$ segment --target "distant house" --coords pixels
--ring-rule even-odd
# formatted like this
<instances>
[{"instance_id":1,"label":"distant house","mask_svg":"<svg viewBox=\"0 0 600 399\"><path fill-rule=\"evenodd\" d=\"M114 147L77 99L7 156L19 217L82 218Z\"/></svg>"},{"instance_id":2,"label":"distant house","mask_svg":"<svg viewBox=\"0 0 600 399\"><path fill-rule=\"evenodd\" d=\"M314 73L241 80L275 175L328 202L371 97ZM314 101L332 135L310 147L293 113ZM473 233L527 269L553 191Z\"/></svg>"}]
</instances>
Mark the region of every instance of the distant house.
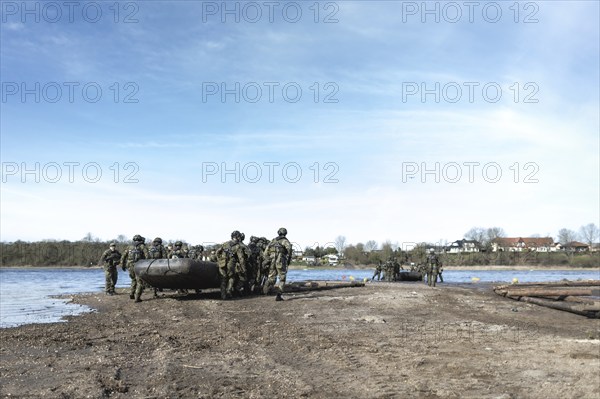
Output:
<instances>
[{"instance_id":1,"label":"distant house","mask_svg":"<svg viewBox=\"0 0 600 399\"><path fill-rule=\"evenodd\" d=\"M463 240L458 240L445 247L444 250L448 253L462 253L466 252L470 253L475 252L480 252L481 248L481 244L475 240L471 240L461 239Z\"/></svg>"},{"instance_id":2,"label":"distant house","mask_svg":"<svg viewBox=\"0 0 600 399\"><path fill-rule=\"evenodd\" d=\"M330 266L334 266L338 264L339 263L339 259L338 255L332 254L328 254L323 257L328 263Z\"/></svg>"},{"instance_id":3,"label":"distant house","mask_svg":"<svg viewBox=\"0 0 600 399\"><path fill-rule=\"evenodd\" d=\"M564 245L564 250L570 252L582 252L589 251L589 245L587 244L575 241L573 241Z\"/></svg>"},{"instance_id":4,"label":"distant house","mask_svg":"<svg viewBox=\"0 0 600 399\"><path fill-rule=\"evenodd\" d=\"M592 245L590 249L590 252L600 252L600 243L592 243Z\"/></svg>"},{"instance_id":5,"label":"distant house","mask_svg":"<svg viewBox=\"0 0 600 399\"><path fill-rule=\"evenodd\" d=\"M520 252L525 251L548 252L553 252L557 250L557 247L554 241L551 237L504 237L494 239L491 243L493 252Z\"/></svg>"},{"instance_id":6,"label":"distant house","mask_svg":"<svg viewBox=\"0 0 600 399\"><path fill-rule=\"evenodd\" d=\"M315 265L316 263L316 257L314 256L305 256L301 259L309 265Z\"/></svg>"}]
</instances>

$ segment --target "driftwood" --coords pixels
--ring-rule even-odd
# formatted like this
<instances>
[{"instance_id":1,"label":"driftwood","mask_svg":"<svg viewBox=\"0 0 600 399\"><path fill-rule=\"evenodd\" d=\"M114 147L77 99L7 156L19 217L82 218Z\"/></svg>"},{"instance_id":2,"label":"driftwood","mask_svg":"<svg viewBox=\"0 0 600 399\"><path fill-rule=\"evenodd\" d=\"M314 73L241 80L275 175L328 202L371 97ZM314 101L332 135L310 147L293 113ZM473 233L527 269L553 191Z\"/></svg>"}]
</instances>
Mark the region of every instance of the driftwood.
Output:
<instances>
[{"instance_id":1,"label":"driftwood","mask_svg":"<svg viewBox=\"0 0 600 399\"><path fill-rule=\"evenodd\" d=\"M534 283L503 285L494 287L494 291L498 294L514 300L530 303L570 312L581 315L594 318L600 318L600 280L589 280L585 281L569 281Z\"/></svg>"},{"instance_id":2,"label":"driftwood","mask_svg":"<svg viewBox=\"0 0 600 399\"><path fill-rule=\"evenodd\" d=\"M365 284L362 282L346 282L324 281L303 281L297 282L287 283L284 288L284 292L297 292L308 291L323 290L339 288L354 287L364 287Z\"/></svg>"},{"instance_id":3,"label":"driftwood","mask_svg":"<svg viewBox=\"0 0 600 399\"><path fill-rule=\"evenodd\" d=\"M593 318L600 318L600 305L577 303L570 302L556 301L546 299L530 297L521 297L517 298L511 298L524 302L531 303L555 309L566 311L577 314L582 315Z\"/></svg>"}]
</instances>

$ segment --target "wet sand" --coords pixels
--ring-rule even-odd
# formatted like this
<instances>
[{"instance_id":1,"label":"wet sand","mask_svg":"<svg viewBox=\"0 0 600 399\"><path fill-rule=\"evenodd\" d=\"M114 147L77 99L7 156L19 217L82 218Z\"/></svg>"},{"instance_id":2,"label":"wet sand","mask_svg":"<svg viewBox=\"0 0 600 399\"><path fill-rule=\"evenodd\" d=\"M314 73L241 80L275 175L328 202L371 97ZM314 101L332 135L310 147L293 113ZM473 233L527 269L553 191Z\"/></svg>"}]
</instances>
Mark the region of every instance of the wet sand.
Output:
<instances>
[{"instance_id":1,"label":"wet sand","mask_svg":"<svg viewBox=\"0 0 600 399\"><path fill-rule=\"evenodd\" d=\"M370 283L363 287L287 294L281 303L265 295L222 302L215 291L181 297L168 291L156 299L146 292L141 303L134 303L121 289L115 297L98 293L74 296L74 302L94 307L97 312L69 318L67 323L38 324L0 330L0 377L1 397L62 398L302 398L517 398L600 397L600 321L503 298L481 286L459 285L430 288L420 283Z\"/></svg>"}]
</instances>

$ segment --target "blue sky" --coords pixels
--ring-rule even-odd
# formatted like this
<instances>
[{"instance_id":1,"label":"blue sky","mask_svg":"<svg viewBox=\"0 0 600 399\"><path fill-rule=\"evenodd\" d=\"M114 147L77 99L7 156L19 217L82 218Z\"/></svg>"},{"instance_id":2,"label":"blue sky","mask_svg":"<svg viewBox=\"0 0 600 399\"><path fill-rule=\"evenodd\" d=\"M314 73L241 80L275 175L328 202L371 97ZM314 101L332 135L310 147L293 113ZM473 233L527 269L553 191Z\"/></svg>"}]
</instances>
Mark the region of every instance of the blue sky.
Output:
<instances>
[{"instance_id":1,"label":"blue sky","mask_svg":"<svg viewBox=\"0 0 600 399\"><path fill-rule=\"evenodd\" d=\"M360 1L314 2L275 2L272 22L265 2L226 2L233 14L224 13L223 2L177 1L121 2L116 16L113 2L77 2L72 14L59 1L60 13L46 2L2 2L0 70L2 76L1 129L2 182L1 240L80 239L88 232L107 240L120 234L183 239L193 243L225 241L235 228L249 235L274 236L280 226L288 227L290 239L301 247L325 244L343 234L351 244L371 240L403 243L460 239L473 226L501 226L510 236L555 235L561 227L577 230L581 225L599 222L599 2L478 2L469 21L469 9L461 2L427 2L428 10L439 10L438 15L425 13L422 2ZM423 174L423 167L435 171L439 174Z\"/></svg>"}]
</instances>

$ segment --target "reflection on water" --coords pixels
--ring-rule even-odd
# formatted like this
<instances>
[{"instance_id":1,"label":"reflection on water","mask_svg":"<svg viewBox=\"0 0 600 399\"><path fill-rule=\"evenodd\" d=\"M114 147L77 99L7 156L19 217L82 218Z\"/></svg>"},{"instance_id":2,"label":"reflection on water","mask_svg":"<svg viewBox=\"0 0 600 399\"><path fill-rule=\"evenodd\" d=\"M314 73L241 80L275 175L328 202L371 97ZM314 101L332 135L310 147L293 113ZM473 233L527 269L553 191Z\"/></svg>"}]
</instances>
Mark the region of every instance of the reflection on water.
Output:
<instances>
[{"instance_id":1,"label":"reflection on water","mask_svg":"<svg viewBox=\"0 0 600 399\"><path fill-rule=\"evenodd\" d=\"M63 321L64 316L75 315L91 311L88 307L73 304L56 296L89 292L102 292L104 288L104 273L102 269L78 269L74 268L54 269L35 268L25 269L0 268L0 328L12 327L32 323L45 323ZM520 282L549 281L587 279L600 279L600 271L552 270L513 271L509 270L496 271L468 270L448 270L443 273L445 283L456 284L470 283L478 279L478 284L487 283L509 283L516 277ZM367 269L363 270L334 269L316 270L289 270L288 281L313 280L356 280L371 279L374 270ZM129 274L120 270L117 288L128 287L130 283Z\"/></svg>"}]
</instances>

